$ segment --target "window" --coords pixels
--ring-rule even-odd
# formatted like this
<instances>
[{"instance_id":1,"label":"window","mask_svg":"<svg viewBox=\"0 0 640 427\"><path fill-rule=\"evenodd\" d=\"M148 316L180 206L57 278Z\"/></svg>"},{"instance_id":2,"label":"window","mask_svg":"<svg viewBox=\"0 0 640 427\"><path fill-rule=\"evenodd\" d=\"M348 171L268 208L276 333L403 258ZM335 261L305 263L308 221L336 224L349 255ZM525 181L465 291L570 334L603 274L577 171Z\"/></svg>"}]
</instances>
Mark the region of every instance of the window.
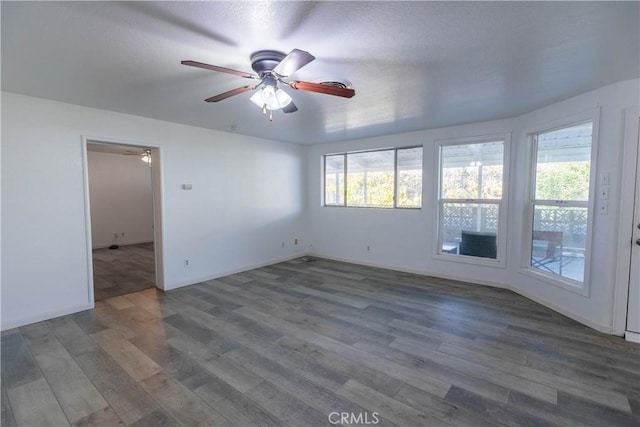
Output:
<instances>
[{"instance_id":1,"label":"window","mask_svg":"<svg viewBox=\"0 0 640 427\"><path fill-rule=\"evenodd\" d=\"M336 154L324 156L325 168L324 193L324 206L374 207L379 208L420 208L422 197L422 147L403 148Z\"/></svg>"},{"instance_id":2,"label":"window","mask_svg":"<svg viewBox=\"0 0 640 427\"><path fill-rule=\"evenodd\" d=\"M344 191L345 161L344 155L332 155L330 156L325 156L325 205L330 205L339 206L344 205Z\"/></svg>"},{"instance_id":3,"label":"window","mask_svg":"<svg viewBox=\"0 0 640 427\"><path fill-rule=\"evenodd\" d=\"M502 206L504 174L504 141L476 142L464 144L444 145L440 147L439 234L439 254L462 255L480 258L498 259L498 236L501 231L500 215Z\"/></svg>"},{"instance_id":4,"label":"window","mask_svg":"<svg viewBox=\"0 0 640 427\"><path fill-rule=\"evenodd\" d=\"M397 206L405 208L420 208L422 204L422 147L415 147L417 148L401 149L397 150L397 187L396 191L397 199Z\"/></svg>"},{"instance_id":5,"label":"window","mask_svg":"<svg viewBox=\"0 0 640 427\"><path fill-rule=\"evenodd\" d=\"M394 207L394 160L395 150L386 150L384 151L375 151L347 154L347 206L366 207Z\"/></svg>"},{"instance_id":6,"label":"window","mask_svg":"<svg viewBox=\"0 0 640 427\"><path fill-rule=\"evenodd\" d=\"M584 283L585 259L588 227L592 141L592 121L533 135L534 160L533 175L533 194L531 206L532 229L530 259L529 265L538 271L554 276L559 276L580 283Z\"/></svg>"}]
</instances>

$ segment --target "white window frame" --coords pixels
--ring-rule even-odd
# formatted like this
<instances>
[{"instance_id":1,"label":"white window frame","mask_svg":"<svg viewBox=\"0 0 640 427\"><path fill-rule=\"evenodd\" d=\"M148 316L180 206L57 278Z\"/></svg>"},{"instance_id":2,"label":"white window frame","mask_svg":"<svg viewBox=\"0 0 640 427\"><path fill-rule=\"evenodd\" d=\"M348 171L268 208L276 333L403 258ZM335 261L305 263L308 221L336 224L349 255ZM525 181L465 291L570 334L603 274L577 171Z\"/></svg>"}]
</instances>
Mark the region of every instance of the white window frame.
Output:
<instances>
[{"instance_id":1,"label":"white window frame","mask_svg":"<svg viewBox=\"0 0 640 427\"><path fill-rule=\"evenodd\" d=\"M522 261L521 272L546 283L588 297L590 292L591 260L593 245L593 227L595 219L596 187L598 173L597 162L599 131L599 123L600 109L596 108L589 111L544 124L525 131L526 139L528 146L528 156L527 160L529 169L527 191L523 236ZM585 245L584 272L584 282L579 282L570 278L546 272L531 266L532 246L533 214L535 203L536 166L537 158L537 145L534 138L539 134L549 132L577 125L588 122L592 122L592 131L589 192L589 200L581 203L579 207L587 206L587 233ZM558 201L537 200L545 205L555 205L563 207L572 207L577 204Z\"/></svg>"},{"instance_id":2,"label":"white window frame","mask_svg":"<svg viewBox=\"0 0 640 427\"><path fill-rule=\"evenodd\" d=\"M511 133L500 133L496 134L441 140L435 140L435 157L437 158L438 178L435 182L434 192L437 196L437 207L435 229L436 243L433 247L433 258L437 260L448 261L501 268L506 268L506 253L508 225L509 190L511 153ZM443 199L441 194L442 176L442 148L447 146L479 144L499 141L503 142L503 174L502 197L498 203L493 199ZM496 259L478 257L456 254L450 254L442 252L444 219L442 214L444 202L453 203L497 204L499 211L498 215L497 246Z\"/></svg>"},{"instance_id":3,"label":"white window frame","mask_svg":"<svg viewBox=\"0 0 640 427\"><path fill-rule=\"evenodd\" d=\"M410 145L412 146L391 147L354 151L322 154L322 160L321 199L322 207L333 208L377 209L390 210L388 209L411 210L421 210L424 202L424 197L421 197L421 203L419 207L407 206L398 206L398 151L418 148L422 149L422 196L424 196L424 149L423 145ZM348 155L371 152L380 152L383 151L393 151L394 155L394 166L393 175L394 179L393 188L393 205L388 207L376 206L356 206L347 204ZM344 185L342 191L344 204L326 204L326 158L332 156L343 156L344 162Z\"/></svg>"}]
</instances>

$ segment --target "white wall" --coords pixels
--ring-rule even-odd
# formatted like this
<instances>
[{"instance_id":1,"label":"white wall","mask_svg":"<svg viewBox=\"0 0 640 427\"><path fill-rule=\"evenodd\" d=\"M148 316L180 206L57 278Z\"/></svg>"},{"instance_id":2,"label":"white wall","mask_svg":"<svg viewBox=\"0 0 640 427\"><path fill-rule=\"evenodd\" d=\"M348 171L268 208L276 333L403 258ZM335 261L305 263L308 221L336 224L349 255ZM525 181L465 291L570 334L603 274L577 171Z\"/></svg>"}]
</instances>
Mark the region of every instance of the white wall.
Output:
<instances>
[{"instance_id":1,"label":"white wall","mask_svg":"<svg viewBox=\"0 0 640 427\"><path fill-rule=\"evenodd\" d=\"M436 140L509 133L515 125L515 120L503 120L441 129L406 133L368 139L312 146L308 154L309 183L309 221L312 231L309 243L314 254L334 258L409 271L455 278L473 277L475 282L506 286L509 276L507 269L465 264L454 262L437 260L432 257L433 244L437 239L436 219L438 166ZM423 145L423 208L419 210L323 207L321 191L322 171L322 155L328 153L390 147L410 146Z\"/></svg>"},{"instance_id":2,"label":"white wall","mask_svg":"<svg viewBox=\"0 0 640 427\"><path fill-rule=\"evenodd\" d=\"M613 295L617 255L623 242L617 242L620 192L621 176L625 108L638 104L639 81L621 82L512 119L307 147L298 146L131 116L2 92L2 291L2 329L92 307L89 297L83 177L82 136L158 147L162 169L164 273L166 290L309 252L316 255L512 288L591 326L607 332L613 331ZM590 294L585 296L559 288L521 273L523 219L522 170L526 170L524 130L600 106L598 173L606 171L611 174L609 215L595 215ZM502 268L470 265L434 259L437 167L436 140L511 132L513 147L509 223L506 267ZM416 144L424 144L423 210L391 210L321 207L321 155L325 153ZM191 192L180 189L185 182L193 185ZM185 258L190 259L190 268L182 266ZM299 246L292 246L295 238L301 239Z\"/></svg>"},{"instance_id":3,"label":"white wall","mask_svg":"<svg viewBox=\"0 0 640 427\"><path fill-rule=\"evenodd\" d=\"M140 155L128 155L91 151L87 152L91 218L92 248L104 248L114 244L122 245L153 242L153 203L151 169L147 163L142 162Z\"/></svg>"},{"instance_id":4,"label":"white wall","mask_svg":"<svg viewBox=\"0 0 640 427\"><path fill-rule=\"evenodd\" d=\"M619 224L622 191L633 192L633 188L622 189L621 184L624 171L621 166L623 162L626 111L637 107L639 102L640 80L632 80L611 85L532 112L519 118L517 139L522 143L525 137L523 131L537 127L541 124L553 122L582 111L598 107L600 111L596 178L605 172L610 178L609 192L608 215L601 215L594 211L593 220L589 296L580 296L524 275L520 269L514 277L512 285L513 289L592 327L608 333L622 333L623 329L616 328L614 323L615 315L613 311L618 254L622 246L631 242L618 241L619 228L628 226ZM514 230L520 230L522 215L518 215L512 225ZM523 168L526 160L523 156L518 156L516 167ZM516 185L522 189L522 175ZM516 192L516 202L523 203ZM517 254L515 243L512 247ZM620 308L626 311L626 306Z\"/></svg>"},{"instance_id":5,"label":"white wall","mask_svg":"<svg viewBox=\"0 0 640 427\"><path fill-rule=\"evenodd\" d=\"M617 241L622 157L625 109L638 104L639 80L632 80L611 85L541 109L517 118L359 140L311 146L307 158L309 187L307 203L311 232L308 249L315 255L408 271L510 288L604 332L613 332L613 301L617 254L621 243ZM522 270L524 222L527 206L523 191L528 172L527 155L528 147L525 131L589 110L600 108L599 148L596 173L608 172L611 176L609 215L594 215L590 293L586 297L524 274ZM509 183L509 211L506 266L502 267L481 266L441 260L435 257L438 165L437 140L510 133L512 137L512 172ZM322 154L399 146L410 146L422 144L424 148L423 204L422 210L395 210L323 207L321 198L322 168Z\"/></svg>"},{"instance_id":6,"label":"white wall","mask_svg":"<svg viewBox=\"0 0 640 427\"><path fill-rule=\"evenodd\" d=\"M306 191L304 176L304 147L149 119L2 92L2 304L2 330L91 307L94 303L89 300L88 257L83 176L82 135L105 141L114 140L159 147L162 181L164 269L165 290L300 255L307 236L303 198ZM191 191L181 190L183 182L194 186ZM190 268L183 267L184 258L190 259ZM301 239L298 246L292 245L295 238Z\"/></svg>"}]
</instances>

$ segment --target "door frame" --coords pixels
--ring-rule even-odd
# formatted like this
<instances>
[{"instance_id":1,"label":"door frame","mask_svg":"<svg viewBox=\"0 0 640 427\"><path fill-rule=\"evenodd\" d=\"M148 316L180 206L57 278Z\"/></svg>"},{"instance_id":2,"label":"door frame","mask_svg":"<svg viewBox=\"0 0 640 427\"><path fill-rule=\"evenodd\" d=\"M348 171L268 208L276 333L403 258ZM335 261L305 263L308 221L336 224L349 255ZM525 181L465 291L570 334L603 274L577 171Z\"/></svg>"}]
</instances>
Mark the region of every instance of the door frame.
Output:
<instances>
[{"instance_id":1,"label":"door frame","mask_svg":"<svg viewBox=\"0 0 640 427\"><path fill-rule=\"evenodd\" d=\"M89 143L138 147L142 149L147 148L151 150L153 162L152 167L152 183L154 244L156 289L165 290L164 261L164 239L163 216L164 209L163 200L163 183L161 147L156 144L142 143L138 141L133 141L104 137L82 136L81 146L83 166L85 221L85 225L87 260L87 281L88 285L87 296L90 306L95 307L94 294L93 265L90 204L88 158L88 147Z\"/></svg>"},{"instance_id":2,"label":"door frame","mask_svg":"<svg viewBox=\"0 0 640 427\"><path fill-rule=\"evenodd\" d=\"M620 191L620 209L617 238L618 246L613 307L613 334L621 336L625 335L627 318L630 277L632 240L636 187L636 178L640 171L640 164L636 163L640 154L638 145L640 126L640 107L636 106L626 109L624 129L624 146L621 164L622 176Z\"/></svg>"}]
</instances>

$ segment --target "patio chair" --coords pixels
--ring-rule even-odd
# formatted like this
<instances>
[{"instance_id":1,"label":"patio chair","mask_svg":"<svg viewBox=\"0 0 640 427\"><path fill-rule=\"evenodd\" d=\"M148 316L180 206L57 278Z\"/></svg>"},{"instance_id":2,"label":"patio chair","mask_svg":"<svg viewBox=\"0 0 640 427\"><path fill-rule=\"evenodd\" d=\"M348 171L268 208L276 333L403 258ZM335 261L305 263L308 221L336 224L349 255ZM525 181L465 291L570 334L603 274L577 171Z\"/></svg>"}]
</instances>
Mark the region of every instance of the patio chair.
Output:
<instances>
[{"instance_id":1,"label":"patio chair","mask_svg":"<svg viewBox=\"0 0 640 427\"><path fill-rule=\"evenodd\" d=\"M497 253L496 233L490 232L481 232L465 230L461 230L461 239L459 253L462 255L490 258L496 259Z\"/></svg>"},{"instance_id":2,"label":"patio chair","mask_svg":"<svg viewBox=\"0 0 640 427\"><path fill-rule=\"evenodd\" d=\"M559 231L549 231L533 230L531 266L549 271L550 272L562 275L563 259L563 232ZM554 263L557 263L557 271L552 268Z\"/></svg>"}]
</instances>

